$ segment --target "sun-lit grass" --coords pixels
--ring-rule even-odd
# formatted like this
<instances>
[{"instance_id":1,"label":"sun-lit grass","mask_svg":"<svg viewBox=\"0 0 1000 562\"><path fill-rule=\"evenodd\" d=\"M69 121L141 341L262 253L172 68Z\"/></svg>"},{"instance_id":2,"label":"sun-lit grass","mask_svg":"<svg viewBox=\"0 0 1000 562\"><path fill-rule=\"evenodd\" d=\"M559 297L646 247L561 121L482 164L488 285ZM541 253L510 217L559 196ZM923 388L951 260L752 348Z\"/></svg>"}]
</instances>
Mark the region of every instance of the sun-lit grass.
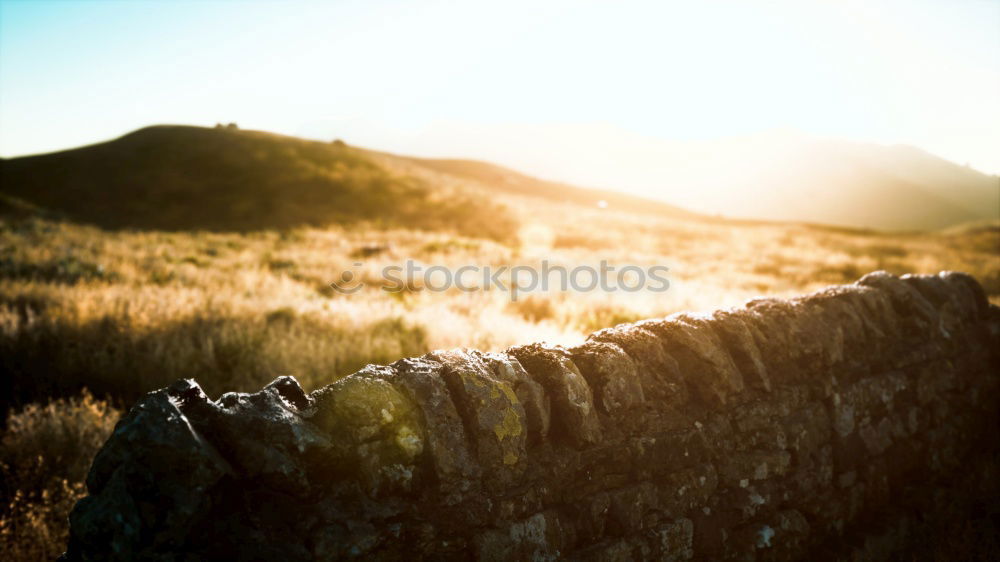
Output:
<instances>
[{"instance_id":1,"label":"sun-lit grass","mask_svg":"<svg viewBox=\"0 0 1000 562\"><path fill-rule=\"evenodd\" d=\"M294 374L310 389L321 386L372 362L385 362L437 348L464 346L491 349L540 340L569 344L602 327L683 310L704 310L734 305L760 294L786 295L853 280L876 268L901 273L959 269L976 274L994 300L1000 296L996 227L941 234L888 235L808 226L681 221L511 198L524 224L518 245L423 231L339 227L246 233L117 232L35 218L0 222L0 344L7 401L17 404L78 391L82 386L127 401L182 376L197 377L214 395L228 389L252 390L279 374ZM602 259L614 265L668 266L671 289L661 293L522 291L515 302L503 290L431 292L417 279L401 292L383 292L382 269L408 261L457 269L464 265L518 265L597 266ZM340 294L329 287L347 269L366 286L354 295Z\"/></svg>"}]
</instances>

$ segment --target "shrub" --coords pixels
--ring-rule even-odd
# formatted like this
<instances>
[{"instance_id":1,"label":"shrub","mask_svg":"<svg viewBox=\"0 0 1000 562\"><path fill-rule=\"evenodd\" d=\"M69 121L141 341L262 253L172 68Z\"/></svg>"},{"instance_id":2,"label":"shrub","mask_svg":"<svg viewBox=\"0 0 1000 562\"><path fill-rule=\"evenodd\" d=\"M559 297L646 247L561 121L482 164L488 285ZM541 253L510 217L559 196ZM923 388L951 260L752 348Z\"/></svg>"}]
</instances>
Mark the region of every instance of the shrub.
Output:
<instances>
[{"instance_id":1,"label":"shrub","mask_svg":"<svg viewBox=\"0 0 1000 562\"><path fill-rule=\"evenodd\" d=\"M84 480L93 458L112 431L121 413L106 402L96 399L86 390L80 396L52 401L45 405L31 404L18 411L11 411L6 420L6 431L0 444L0 466L4 474L4 483L0 494L0 547L8 560L54 559L62 552L68 537L68 514L75 502L85 495Z\"/></svg>"},{"instance_id":2,"label":"shrub","mask_svg":"<svg viewBox=\"0 0 1000 562\"><path fill-rule=\"evenodd\" d=\"M516 301L512 301L508 306L515 312L527 320L535 323L554 318L556 315L556 308L552 303L551 299L537 296L529 296Z\"/></svg>"}]
</instances>

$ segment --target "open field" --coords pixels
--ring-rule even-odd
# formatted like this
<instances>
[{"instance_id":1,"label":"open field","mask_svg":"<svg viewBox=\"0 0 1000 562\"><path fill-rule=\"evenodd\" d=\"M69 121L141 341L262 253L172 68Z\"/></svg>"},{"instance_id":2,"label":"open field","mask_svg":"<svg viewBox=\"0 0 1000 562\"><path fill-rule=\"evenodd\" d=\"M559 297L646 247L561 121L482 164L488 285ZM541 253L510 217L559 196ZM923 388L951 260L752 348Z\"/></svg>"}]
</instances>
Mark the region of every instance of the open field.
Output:
<instances>
[{"instance_id":1,"label":"open field","mask_svg":"<svg viewBox=\"0 0 1000 562\"><path fill-rule=\"evenodd\" d=\"M686 310L706 310L733 305L757 295L786 295L853 280L872 270L884 269L897 274L955 269L976 274L994 300L1000 298L995 227L944 234L884 235L808 226L742 225L678 221L523 202L522 244L509 246L490 240L411 230L378 230L368 227L268 231L239 234L163 232L114 232L38 219L6 220L0 234L0 315L4 397L16 404L77 392L82 388L128 402L179 377L196 377L213 394L228 389L252 390L279 374L294 374L310 390L374 362L385 362L431 349L464 346L490 350L533 341L570 343L604 326ZM398 293L383 292L379 271L408 259L455 269L466 264L539 266L542 259L569 267L606 260L613 264L667 265L671 287L666 293L538 292L520 295L515 303L503 290L431 292L417 285ZM328 286L348 268L367 283L363 290L350 295L336 293ZM376 247L378 254L360 257L368 246Z\"/></svg>"}]
</instances>

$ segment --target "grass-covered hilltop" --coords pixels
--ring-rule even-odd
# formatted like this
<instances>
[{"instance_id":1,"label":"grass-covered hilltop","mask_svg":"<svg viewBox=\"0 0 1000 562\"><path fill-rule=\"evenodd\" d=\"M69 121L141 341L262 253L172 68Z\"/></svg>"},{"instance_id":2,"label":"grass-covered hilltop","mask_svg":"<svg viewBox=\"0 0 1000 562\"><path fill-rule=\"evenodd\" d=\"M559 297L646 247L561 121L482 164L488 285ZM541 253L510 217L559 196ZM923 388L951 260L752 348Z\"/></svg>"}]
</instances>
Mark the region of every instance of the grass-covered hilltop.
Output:
<instances>
[{"instance_id":1,"label":"grass-covered hilltop","mask_svg":"<svg viewBox=\"0 0 1000 562\"><path fill-rule=\"evenodd\" d=\"M4 193L75 220L108 228L179 230L245 231L353 223L366 220L381 226L404 225L427 229L446 230L501 239L511 231L512 221L504 210L486 199L433 186L416 177L398 174L376 162L364 152L339 142L325 143L226 127L153 126L136 131L115 140L73 150L3 161L0 170Z\"/></svg>"}]
</instances>

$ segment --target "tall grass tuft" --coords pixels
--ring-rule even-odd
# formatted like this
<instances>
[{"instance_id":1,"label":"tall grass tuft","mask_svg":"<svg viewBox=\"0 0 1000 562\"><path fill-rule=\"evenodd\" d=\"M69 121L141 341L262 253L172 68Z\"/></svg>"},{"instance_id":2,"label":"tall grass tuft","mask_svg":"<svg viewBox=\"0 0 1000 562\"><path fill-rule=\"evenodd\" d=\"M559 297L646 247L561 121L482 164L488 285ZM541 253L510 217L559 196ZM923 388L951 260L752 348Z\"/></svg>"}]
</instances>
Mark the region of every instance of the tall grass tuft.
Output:
<instances>
[{"instance_id":1,"label":"tall grass tuft","mask_svg":"<svg viewBox=\"0 0 1000 562\"><path fill-rule=\"evenodd\" d=\"M51 560L58 556L65 547L68 531L67 516L74 503L86 494L84 481L92 459L111 433L121 413L104 401L97 400L85 390L80 396L52 401L44 405L31 404L18 411L11 411L5 420L6 430L0 444L0 467L4 476L0 494L0 548L7 560Z\"/></svg>"}]
</instances>

